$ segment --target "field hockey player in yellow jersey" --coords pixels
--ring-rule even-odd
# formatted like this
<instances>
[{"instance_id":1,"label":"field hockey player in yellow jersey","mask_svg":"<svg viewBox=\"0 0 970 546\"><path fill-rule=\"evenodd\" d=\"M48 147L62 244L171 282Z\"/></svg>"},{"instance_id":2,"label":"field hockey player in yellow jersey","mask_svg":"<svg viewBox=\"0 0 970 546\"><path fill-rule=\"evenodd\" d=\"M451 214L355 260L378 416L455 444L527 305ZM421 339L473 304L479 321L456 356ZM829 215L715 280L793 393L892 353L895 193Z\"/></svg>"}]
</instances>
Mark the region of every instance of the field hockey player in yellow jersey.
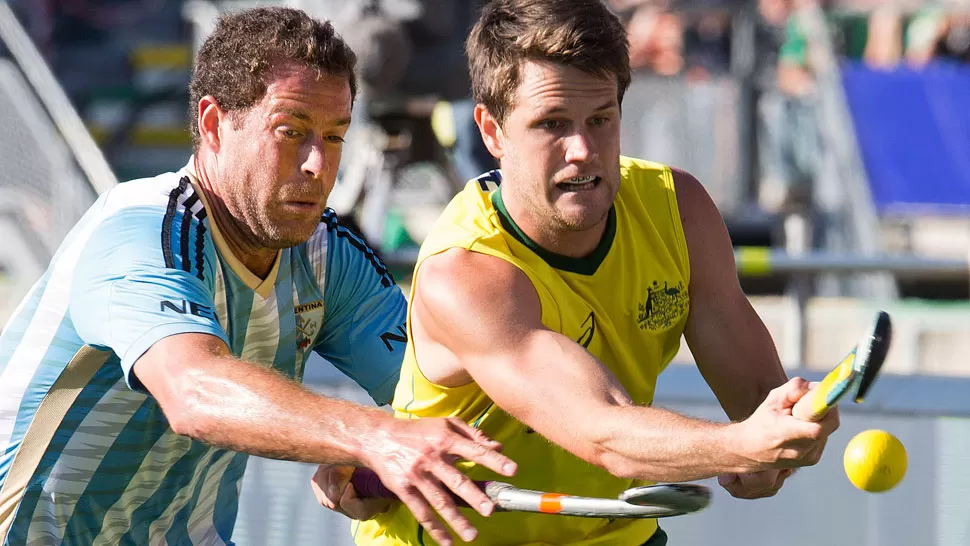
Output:
<instances>
[{"instance_id":1,"label":"field hockey player in yellow jersey","mask_svg":"<svg viewBox=\"0 0 970 546\"><path fill-rule=\"evenodd\" d=\"M398 418L458 417L504 445L504 453L519 464L517 475L503 480L523 488L612 498L627 488L659 481L687 481L719 476L721 484L736 498L773 496L793 468L815 464L839 420L835 412L818 424L793 419L790 408L808 391L807 381L787 378L769 335L738 285L731 243L720 215L700 183L689 174L654 163L620 156L620 104L630 80L627 44L621 23L599 0L495 0L486 5L467 44L479 130L502 169L471 181L451 202L421 247L410 296L409 342L393 403ZM471 510L460 511L478 531L474 543L492 545L570 544L574 545L661 546L668 542L656 520L581 518L519 513L496 513L486 518ZM415 545L451 542L425 515L420 522L401 503L363 506L347 483L348 469L322 468L315 481L324 503L363 521L353 523L358 545ZM700 370L732 422L716 424L651 407L657 378L677 352L684 335ZM478 464L458 463L472 479L500 478Z\"/></svg>"}]
</instances>

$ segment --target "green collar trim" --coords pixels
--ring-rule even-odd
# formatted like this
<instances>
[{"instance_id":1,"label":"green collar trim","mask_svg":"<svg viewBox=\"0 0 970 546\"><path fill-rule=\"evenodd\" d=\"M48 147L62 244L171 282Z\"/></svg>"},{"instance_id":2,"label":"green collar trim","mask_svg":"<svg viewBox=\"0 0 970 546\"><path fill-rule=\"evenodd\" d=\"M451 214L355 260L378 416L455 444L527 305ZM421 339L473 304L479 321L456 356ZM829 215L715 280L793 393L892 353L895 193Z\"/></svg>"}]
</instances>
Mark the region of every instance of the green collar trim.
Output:
<instances>
[{"instance_id":1,"label":"green collar trim","mask_svg":"<svg viewBox=\"0 0 970 546\"><path fill-rule=\"evenodd\" d=\"M616 218L615 207L611 206L608 216L606 228L603 237L595 250L585 257L579 258L566 256L552 252L540 246L528 237L513 220L506 209L501 193L501 186L491 194L492 203L496 210L503 227L516 239L545 261L549 265L560 270L585 275L593 275L610 251L616 232Z\"/></svg>"}]
</instances>

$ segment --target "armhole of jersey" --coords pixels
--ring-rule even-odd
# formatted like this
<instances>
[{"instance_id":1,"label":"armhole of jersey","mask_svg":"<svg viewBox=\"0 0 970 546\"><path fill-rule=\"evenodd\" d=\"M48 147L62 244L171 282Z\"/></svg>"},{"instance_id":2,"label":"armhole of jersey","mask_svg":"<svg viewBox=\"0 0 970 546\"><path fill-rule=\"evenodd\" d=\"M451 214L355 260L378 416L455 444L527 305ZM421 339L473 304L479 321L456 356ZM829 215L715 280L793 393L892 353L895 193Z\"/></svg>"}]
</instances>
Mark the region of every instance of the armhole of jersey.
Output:
<instances>
[{"instance_id":1,"label":"armhole of jersey","mask_svg":"<svg viewBox=\"0 0 970 546\"><path fill-rule=\"evenodd\" d=\"M422 257L415 266L409 293L406 327L408 339L412 340L406 349L415 366L415 370L425 382L443 391L453 391L462 389L474 384L474 382L456 387L446 387L430 381L421 369L419 361L416 355L416 348L413 342L414 338L412 330L411 311L418 278L419 270L424 261L452 249L456 248L491 256L505 261L526 275L533 287L540 302L540 321L546 326L555 329L560 321L558 315L553 315L555 311L547 306L545 301L555 302L546 289L522 266L493 251L485 245L478 245L479 236L467 243L467 246L456 245L441 249L434 253ZM555 324L550 324L549 319L553 319ZM540 291L545 294L547 298L543 298Z\"/></svg>"},{"instance_id":2,"label":"armhole of jersey","mask_svg":"<svg viewBox=\"0 0 970 546\"><path fill-rule=\"evenodd\" d=\"M502 260L508 263L523 273L529 280L535 291L540 304L540 320L543 324L552 329L558 328L561 322L558 312L558 308L554 309L546 303L554 304L555 300L552 295L540 281L537 277L532 274L524 265L503 255L493 251L486 245L477 245L479 239L477 238L470 243L466 250L492 256Z\"/></svg>"},{"instance_id":3,"label":"armhole of jersey","mask_svg":"<svg viewBox=\"0 0 970 546\"><path fill-rule=\"evenodd\" d=\"M673 228L680 256L680 260L687 285L690 283L690 261L686 238L683 227L679 210L679 205L677 197L677 193L672 170L668 167L664 167L663 176L667 192L671 218L671 224Z\"/></svg>"}]
</instances>

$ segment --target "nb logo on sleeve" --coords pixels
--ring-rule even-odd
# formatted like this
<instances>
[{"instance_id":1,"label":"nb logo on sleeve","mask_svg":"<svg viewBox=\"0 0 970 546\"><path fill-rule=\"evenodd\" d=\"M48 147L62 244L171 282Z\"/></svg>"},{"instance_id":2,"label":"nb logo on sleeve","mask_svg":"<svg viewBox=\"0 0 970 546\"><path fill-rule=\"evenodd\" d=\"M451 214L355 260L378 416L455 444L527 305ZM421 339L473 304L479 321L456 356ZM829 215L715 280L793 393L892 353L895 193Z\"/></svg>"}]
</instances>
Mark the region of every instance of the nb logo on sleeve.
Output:
<instances>
[{"instance_id":1,"label":"nb logo on sleeve","mask_svg":"<svg viewBox=\"0 0 970 546\"><path fill-rule=\"evenodd\" d=\"M182 299L177 303L167 300L160 301L160 312L173 312L184 315L188 313L203 318L215 320L215 316L212 308L205 305Z\"/></svg>"}]
</instances>

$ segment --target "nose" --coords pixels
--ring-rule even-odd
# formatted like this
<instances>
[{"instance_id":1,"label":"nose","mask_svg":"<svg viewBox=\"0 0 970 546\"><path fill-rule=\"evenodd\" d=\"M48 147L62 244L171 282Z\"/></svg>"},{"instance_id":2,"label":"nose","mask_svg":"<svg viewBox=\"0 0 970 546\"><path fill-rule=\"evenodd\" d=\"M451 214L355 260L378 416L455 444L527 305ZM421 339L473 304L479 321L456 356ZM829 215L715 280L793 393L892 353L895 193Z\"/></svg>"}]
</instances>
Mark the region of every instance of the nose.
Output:
<instances>
[{"instance_id":1,"label":"nose","mask_svg":"<svg viewBox=\"0 0 970 546\"><path fill-rule=\"evenodd\" d=\"M318 135L311 139L308 139L304 145L304 156L301 168L304 174L311 178L316 179L321 177L328 171L328 160L326 148L322 139Z\"/></svg>"},{"instance_id":2,"label":"nose","mask_svg":"<svg viewBox=\"0 0 970 546\"><path fill-rule=\"evenodd\" d=\"M567 163L582 163L588 161L593 154L593 148L590 136L587 131L581 129L566 137L565 148L565 159Z\"/></svg>"}]
</instances>

